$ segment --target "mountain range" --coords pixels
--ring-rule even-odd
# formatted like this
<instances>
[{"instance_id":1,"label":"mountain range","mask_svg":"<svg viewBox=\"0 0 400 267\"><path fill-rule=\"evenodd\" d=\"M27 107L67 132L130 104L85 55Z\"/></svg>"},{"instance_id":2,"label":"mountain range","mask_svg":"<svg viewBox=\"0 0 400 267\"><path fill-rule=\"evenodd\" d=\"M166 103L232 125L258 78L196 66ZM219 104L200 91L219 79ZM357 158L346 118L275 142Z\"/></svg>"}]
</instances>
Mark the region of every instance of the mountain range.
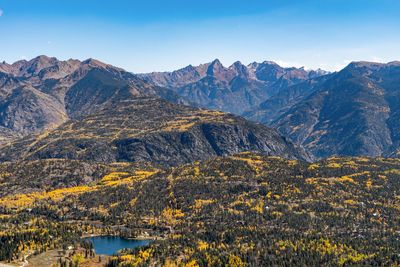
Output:
<instances>
[{"instance_id":1,"label":"mountain range","mask_svg":"<svg viewBox=\"0 0 400 267\"><path fill-rule=\"evenodd\" d=\"M0 64L0 131L3 141L25 136L34 133L39 133L46 129L53 128L72 118L92 113L101 109L104 105L122 100L131 99L142 96L160 96L173 102L179 102L179 96L167 89L154 86L119 68L91 59L83 61L73 60L62 61L45 56L39 56L29 61L23 60L10 64L4 63Z\"/></svg>"},{"instance_id":2,"label":"mountain range","mask_svg":"<svg viewBox=\"0 0 400 267\"><path fill-rule=\"evenodd\" d=\"M189 101L204 107L233 113L240 114L260 104L284 88L297 83L326 74L328 73L320 69L316 71L312 70L308 71L303 68L284 68L273 62L269 61L265 61L261 63L254 62L246 66L238 61L234 63L229 67L224 67L217 58L214 62L199 65L195 67L191 65L181 69L171 72L156 72L148 74L140 74L139 76L156 85L168 88L172 90Z\"/></svg>"},{"instance_id":3,"label":"mountain range","mask_svg":"<svg viewBox=\"0 0 400 267\"><path fill-rule=\"evenodd\" d=\"M174 104L158 98L138 98L134 100L126 100L110 104L102 110L92 114L69 120L58 127L44 132L39 135L26 137L3 146L0 152L0 161L32 160L53 158L64 159L86 160L96 162L110 163L123 161L128 162L149 162L166 166L174 166L199 160L203 160L215 156L224 156L246 151L258 151L268 155L273 155L287 158L307 160L308 156L302 149L295 146L283 137L275 130L230 114Z\"/></svg>"},{"instance_id":4,"label":"mountain range","mask_svg":"<svg viewBox=\"0 0 400 267\"><path fill-rule=\"evenodd\" d=\"M151 159L161 164L182 163L203 159L213 155L223 155L243 151L247 149L294 158L307 159L317 159L332 156L398 156L400 145L399 123L400 105L400 63L353 62L339 72L330 73L322 70L306 70L302 68L284 68L273 62L267 61L247 65L237 62L225 68L219 60L197 66L190 66L171 72L157 72L145 74L134 74L117 67L92 59L81 61L73 59L62 61L45 56L40 56L29 61L23 60L10 64L0 63L0 141L3 145L0 150L1 160L15 160L22 156L28 159L60 157L106 161L119 160L140 160ZM213 134L221 138L220 143L214 148L205 125L219 124ZM194 137L196 148L190 147L175 132L188 134ZM127 135L121 134L114 138L104 136L107 132L115 133L117 128L127 124ZM145 129L151 129L151 135L142 135L138 139L136 123ZM118 141L130 139L124 146L130 146L131 150L123 152L118 149ZM173 147L180 156L176 157L162 150L163 146ZM256 122L252 123L241 118L225 114L217 115L216 111L228 112ZM165 128L166 123L183 123L183 132L179 127ZM149 145L156 140L160 141L153 151L148 151ZM54 142L69 135L69 141ZM164 130L175 137L161 136ZM92 152L94 147L105 153ZM124 117L130 117L131 121L125 122ZM160 120L159 125L153 123L155 119ZM74 133L84 133L82 138ZM92 140L85 135L97 137ZM138 144L132 145L132 138ZM136 155L133 151L143 151ZM160 113L152 107L153 103ZM171 113L178 118L173 119ZM189 108L181 105L194 106ZM199 110L204 110L205 116ZM275 128L281 135L271 128Z\"/></svg>"},{"instance_id":5,"label":"mountain range","mask_svg":"<svg viewBox=\"0 0 400 267\"><path fill-rule=\"evenodd\" d=\"M3 131L3 145L0 150L0 161L31 160L53 158L86 160L100 162L131 161L136 162L147 161L163 165L175 165L206 159L213 156L223 156L245 151L256 151L271 155L307 160L311 158L300 148L295 146L271 128L229 114L182 105L190 102L170 89L155 85L133 74L116 67L91 59L83 61L72 60L62 61L44 56L40 56L29 61L20 61L11 65L3 63L0 67L3 72L2 95L0 102L0 124Z\"/></svg>"},{"instance_id":6,"label":"mountain range","mask_svg":"<svg viewBox=\"0 0 400 267\"><path fill-rule=\"evenodd\" d=\"M400 63L395 61L386 64L369 62L353 62L339 72L331 73L322 70L307 71L302 68L283 68L272 62L255 63L245 66L238 61L228 68L223 67L218 60L195 67L190 66L172 73L151 73L143 76L153 83L167 87L189 100L202 106L234 113L277 129L281 133L295 143L302 146L317 159L332 156L397 156L400 148L399 122L400 96Z\"/></svg>"},{"instance_id":7,"label":"mountain range","mask_svg":"<svg viewBox=\"0 0 400 267\"><path fill-rule=\"evenodd\" d=\"M254 110L244 115L248 118L259 121L278 129L282 133L296 143L304 146L310 153L319 158L335 155L353 156L357 155L378 156L394 156L399 152L400 108L400 62L392 62L387 64L367 62L353 62L339 72L309 80L303 83L289 87L267 100Z\"/></svg>"},{"instance_id":8,"label":"mountain range","mask_svg":"<svg viewBox=\"0 0 400 267\"><path fill-rule=\"evenodd\" d=\"M255 63L245 66L238 62L227 68L217 60L195 67L191 66L171 73L134 74L94 59L61 61L44 55L30 60L0 65L0 265L59 266L305 266L389 266L399 263L398 242L400 203L399 191L400 163L399 157L400 62L387 63L354 62L338 72L311 71L300 68L283 68L272 62ZM140 247L121 250L114 256L96 255L96 247L84 237L96 235L146 239L152 242Z\"/></svg>"}]
</instances>

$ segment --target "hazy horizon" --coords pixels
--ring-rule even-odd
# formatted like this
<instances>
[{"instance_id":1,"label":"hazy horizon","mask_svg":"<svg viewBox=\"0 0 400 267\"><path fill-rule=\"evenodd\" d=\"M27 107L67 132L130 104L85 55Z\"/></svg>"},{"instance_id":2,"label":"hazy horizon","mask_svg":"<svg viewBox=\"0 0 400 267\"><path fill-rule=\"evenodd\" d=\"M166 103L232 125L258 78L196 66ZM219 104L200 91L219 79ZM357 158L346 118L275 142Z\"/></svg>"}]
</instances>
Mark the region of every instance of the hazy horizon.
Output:
<instances>
[{"instance_id":1,"label":"hazy horizon","mask_svg":"<svg viewBox=\"0 0 400 267\"><path fill-rule=\"evenodd\" d=\"M2 52L0 60L11 63L21 59L30 59L42 54L63 60L74 58L81 60L92 58L138 73L157 71L171 71L190 65L197 65L211 61L217 58L227 67L237 60L247 65L252 62L273 61L284 67L304 67L308 69L322 69L330 71L337 71L353 61L392 62L400 59L399 43L400 19L396 13L400 6L400 2L392 0L376 1L372 0L360 1L327 0L323 3L313 0L295 1L266 1L256 0L250 5L241 1L204 1L200 4L177 0L169 1L128 1L98 2L90 0L82 3L76 0L53 3L49 0L41 0L33 2L0 0L0 34L6 37L0 45Z\"/></svg>"},{"instance_id":2,"label":"hazy horizon","mask_svg":"<svg viewBox=\"0 0 400 267\"><path fill-rule=\"evenodd\" d=\"M306 70L320 70L334 72L341 70L353 62L368 62L373 63L386 64L394 62L399 62L398 60L394 60L385 62L373 61L366 61L362 60L358 61L350 61L345 65L341 68L336 70L330 70L319 68L308 68L303 65L296 66L292 65L288 65L284 62L279 62L271 60L265 59L267 60L246 62L238 61L246 66L248 66L253 63L262 63L267 61L275 63L282 67L289 68L293 67L298 68L303 68ZM214 59L207 62L202 62L198 64L190 64L183 66L178 66L177 68L169 70L154 71L144 72L135 72L125 69L123 70L130 72L138 74L144 74L154 72L170 72L188 67L190 65L195 67L204 64L210 63L218 59L224 67L228 68L232 66L237 60L230 63L226 63L222 62L218 57ZM86 60L93 59L101 62L107 64L109 64L115 67L119 67L121 66L114 65L97 58L84 58L80 59L76 58L60 58L50 55L46 55L42 54L32 58L28 58L20 59L16 61L12 62L4 62L8 64L13 64L21 60L30 61L36 58L41 56L45 56L51 58L55 58L62 61L73 60L85 61Z\"/></svg>"}]
</instances>

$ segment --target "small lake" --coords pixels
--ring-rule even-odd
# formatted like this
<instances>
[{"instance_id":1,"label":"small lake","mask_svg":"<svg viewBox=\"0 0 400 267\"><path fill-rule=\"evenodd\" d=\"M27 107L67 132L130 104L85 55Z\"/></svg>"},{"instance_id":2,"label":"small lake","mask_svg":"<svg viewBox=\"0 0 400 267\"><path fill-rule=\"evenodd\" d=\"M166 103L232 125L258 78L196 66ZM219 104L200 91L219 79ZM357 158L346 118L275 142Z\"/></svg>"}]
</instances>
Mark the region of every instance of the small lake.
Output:
<instances>
[{"instance_id":1,"label":"small lake","mask_svg":"<svg viewBox=\"0 0 400 267\"><path fill-rule=\"evenodd\" d=\"M127 239L119 237L111 236L98 236L94 237L89 237L84 239L90 241L93 243L96 254L111 255L115 254L120 250L126 248L134 248L148 245L152 240L145 240Z\"/></svg>"}]
</instances>

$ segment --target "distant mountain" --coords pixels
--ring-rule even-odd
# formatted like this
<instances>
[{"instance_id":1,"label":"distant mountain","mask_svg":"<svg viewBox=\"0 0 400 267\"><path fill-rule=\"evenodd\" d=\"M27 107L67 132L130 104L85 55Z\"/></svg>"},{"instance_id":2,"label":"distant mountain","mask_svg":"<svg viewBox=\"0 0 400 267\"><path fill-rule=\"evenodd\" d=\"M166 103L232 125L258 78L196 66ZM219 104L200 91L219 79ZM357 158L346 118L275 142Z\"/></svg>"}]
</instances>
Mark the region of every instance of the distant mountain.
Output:
<instances>
[{"instance_id":1,"label":"distant mountain","mask_svg":"<svg viewBox=\"0 0 400 267\"><path fill-rule=\"evenodd\" d=\"M109 102L102 110L94 114L80 117L70 120L58 127L34 137L27 137L0 148L0 161L30 160L55 158L64 159L75 159L107 163L120 161L139 162L149 162L169 166L201 160L216 156L230 155L236 153L246 151L256 151L264 154L304 160L310 159L306 153L289 142L275 131L260 124L252 123L242 118L216 111L212 111L174 104L157 98L141 98L134 100L127 100L116 103Z\"/></svg>"},{"instance_id":2,"label":"distant mountain","mask_svg":"<svg viewBox=\"0 0 400 267\"><path fill-rule=\"evenodd\" d=\"M256 110L245 115L250 118L260 121L277 128L281 133L297 143L302 145L315 156L319 158L335 155L397 156L400 146L400 62L393 62L386 64L366 62L353 62L340 72L308 81L291 87L266 101Z\"/></svg>"},{"instance_id":3,"label":"distant mountain","mask_svg":"<svg viewBox=\"0 0 400 267\"><path fill-rule=\"evenodd\" d=\"M253 63L246 66L237 61L228 68L224 67L218 59L212 62L194 67L190 65L182 69L171 72L158 72L139 75L144 79L156 85L169 88L186 99L203 107L220 110L236 114L240 114L255 107L288 86L316 77L327 74L327 72L321 70L315 71L307 71L302 68L285 68L281 67L274 62L266 61L262 63Z\"/></svg>"},{"instance_id":4,"label":"distant mountain","mask_svg":"<svg viewBox=\"0 0 400 267\"><path fill-rule=\"evenodd\" d=\"M283 88L276 94L272 96L258 106L249 111L243 113L243 116L251 120L261 122L267 125L271 124L275 120L289 109L296 103L300 101L307 96L316 90L321 83L329 78L334 74L329 74L310 79L300 83Z\"/></svg>"},{"instance_id":5,"label":"distant mountain","mask_svg":"<svg viewBox=\"0 0 400 267\"><path fill-rule=\"evenodd\" d=\"M23 60L12 64L0 63L0 143L34 133L38 133L46 129L56 127L71 118L95 112L101 109L104 105L126 99L132 99L145 96L159 96L174 102L184 102L173 92L167 89L158 87L146 82L134 75L119 68L91 59L81 62L77 60L60 61L46 56L39 56L29 61Z\"/></svg>"},{"instance_id":6,"label":"distant mountain","mask_svg":"<svg viewBox=\"0 0 400 267\"><path fill-rule=\"evenodd\" d=\"M330 73L321 70L309 71L302 68L283 68L273 62L253 63L246 66L237 61L231 67L224 67L219 60L197 66L191 66L172 72L141 74L136 75L94 59L61 61L47 56L40 56L28 61L24 60L10 64L0 62L0 143L7 147L11 144L18 148L4 152L3 159L16 159L20 143L30 146L30 141L36 144L31 135L47 132L92 115L96 116L112 108L117 111L120 104L138 99L159 98L175 103L190 104L194 106L240 114L249 119L275 128L294 143L304 147L315 159L334 155L353 156L400 156L400 61L386 64L367 62L353 62L340 72ZM225 140L229 144L219 152L202 151L198 156L186 155L178 159L168 154L167 158L148 157L161 163L169 164L172 159L182 163L197 159L202 159L211 155L222 155L241 151L241 148L270 151L261 145L249 146L241 144L239 149L236 145ZM65 157L82 159L80 155L70 155L70 150L61 152L56 149L37 154L29 152L33 146L22 154L29 158ZM100 161L125 160L111 140L100 145L113 147L111 152L93 156ZM135 124L146 123L148 118L139 116ZM136 157L124 155L131 160L141 160L145 158L142 154ZM150 109L147 115L166 120ZM173 145L175 150L188 148ZM247 122L239 124L244 127L250 127ZM289 157L293 156L292 152L284 154ZM115 124L112 132L120 126ZM121 116L130 116L122 111ZM219 129L218 134L227 134ZM241 137L236 140L251 140ZM157 112L165 112L164 107ZM92 134L99 134L94 129ZM153 142L148 139L145 144ZM107 116L113 116L111 111Z\"/></svg>"}]
</instances>

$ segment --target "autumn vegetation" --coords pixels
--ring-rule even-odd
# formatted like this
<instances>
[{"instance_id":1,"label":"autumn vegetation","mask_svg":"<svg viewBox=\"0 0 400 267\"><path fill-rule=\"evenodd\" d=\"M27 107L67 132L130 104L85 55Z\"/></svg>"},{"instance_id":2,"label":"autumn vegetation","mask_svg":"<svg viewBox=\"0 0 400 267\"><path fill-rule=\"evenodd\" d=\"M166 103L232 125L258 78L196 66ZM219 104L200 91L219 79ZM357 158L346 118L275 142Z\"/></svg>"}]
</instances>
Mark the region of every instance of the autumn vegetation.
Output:
<instances>
[{"instance_id":1,"label":"autumn vegetation","mask_svg":"<svg viewBox=\"0 0 400 267\"><path fill-rule=\"evenodd\" d=\"M165 169L129 163L103 165L104 174L86 183L79 183L75 186L49 188L45 191L35 191L18 194L4 195L0 198L0 260L15 260L29 253L38 253L51 249L59 249L69 245L79 246L82 236L89 234L116 235L134 238L146 236L155 240L147 246L123 251L103 263L107 266L145 266L152 265L175 266L317 266L382 265L387 266L399 264L400 239L400 160L384 158L331 158L313 163L264 156L252 153L243 153L230 157L221 157L206 161Z\"/></svg>"}]
</instances>

